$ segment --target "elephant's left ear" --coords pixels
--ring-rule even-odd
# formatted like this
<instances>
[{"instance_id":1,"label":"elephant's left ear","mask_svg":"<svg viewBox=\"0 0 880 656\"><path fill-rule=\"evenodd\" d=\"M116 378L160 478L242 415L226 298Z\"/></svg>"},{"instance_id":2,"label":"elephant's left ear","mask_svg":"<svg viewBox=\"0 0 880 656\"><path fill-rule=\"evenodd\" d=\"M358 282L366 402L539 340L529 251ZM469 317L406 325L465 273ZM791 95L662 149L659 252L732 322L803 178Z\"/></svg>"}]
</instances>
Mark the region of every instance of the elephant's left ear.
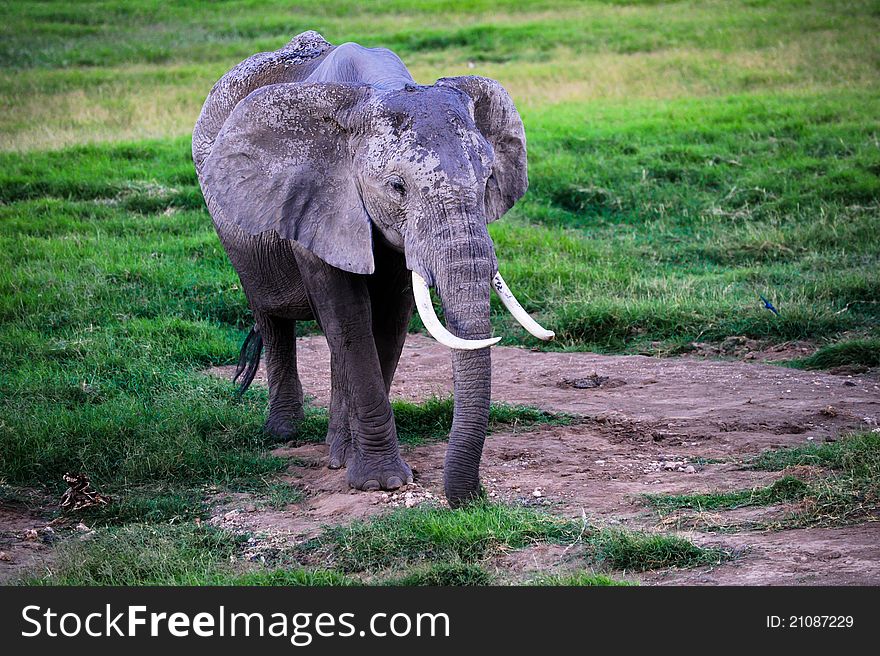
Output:
<instances>
[{"instance_id":1,"label":"elephant's left ear","mask_svg":"<svg viewBox=\"0 0 880 656\"><path fill-rule=\"evenodd\" d=\"M283 83L260 88L241 101L226 120L201 171L203 189L214 219L231 221L250 236L273 231L283 238L295 241L332 266L354 273L366 274L374 271L371 224L358 189L350 151L350 124L370 92L365 88L341 83Z\"/></svg>"},{"instance_id":2,"label":"elephant's left ear","mask_svg":"<svg viewBox=\"0 0 880 656\"><path fill-rule=\"evenodd\" d=\"M523 123L509 94L497 81L479 76L463 76L438 79L437 84L454 87L468 94L473 99L475 124L494 149L495 161L493 172L487 184L485 207L487 219L493 222L513 206L515 202L525 194L528 186L526 140Z\"/></svg>"}]
</instances>

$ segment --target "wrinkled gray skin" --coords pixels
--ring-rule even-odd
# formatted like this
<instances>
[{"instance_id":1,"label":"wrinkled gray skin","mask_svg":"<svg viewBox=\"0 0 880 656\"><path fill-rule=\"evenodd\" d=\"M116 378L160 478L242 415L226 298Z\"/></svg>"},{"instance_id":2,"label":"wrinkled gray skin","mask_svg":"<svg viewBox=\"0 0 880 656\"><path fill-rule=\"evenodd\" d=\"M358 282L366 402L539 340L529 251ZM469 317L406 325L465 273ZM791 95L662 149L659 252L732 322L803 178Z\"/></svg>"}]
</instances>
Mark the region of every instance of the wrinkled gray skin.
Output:
<instances>
[{"instance_id":1,"label":"wrinkled gray skin","mask_svg":"<svg viewBox=\"0 0 880 656\"><path fill-rule=\"evenodd\" d=\"M361 490L395 489L412 480L412 472L401 457L388 394L413 310L409 270L418 272L439 294L449 332L469 340L490 337L489 304L491 280L498 267L486 224L507 211L527 188L525 138L522 123L508 95L496 81L478 77L443 78L431 86L417 86L399 58L387 49L370 49L349 43L334 48L315 32L304 32L279 51L254 55L225 75L210 92L193 132L193 155L204 196L220 238L238 274L265 344L270 400L267 430L282 437L292 437L303 414L303 395L296 368L295 321L316 319L326 336L331 353L330 467L346 467L348 484ZM445 462L445 493L454 507L479 494L479 464L487 428L490 392L490 352L486 348L473 351L452 350L455 395L454 418Z\"/></svg>"}]
</instances>

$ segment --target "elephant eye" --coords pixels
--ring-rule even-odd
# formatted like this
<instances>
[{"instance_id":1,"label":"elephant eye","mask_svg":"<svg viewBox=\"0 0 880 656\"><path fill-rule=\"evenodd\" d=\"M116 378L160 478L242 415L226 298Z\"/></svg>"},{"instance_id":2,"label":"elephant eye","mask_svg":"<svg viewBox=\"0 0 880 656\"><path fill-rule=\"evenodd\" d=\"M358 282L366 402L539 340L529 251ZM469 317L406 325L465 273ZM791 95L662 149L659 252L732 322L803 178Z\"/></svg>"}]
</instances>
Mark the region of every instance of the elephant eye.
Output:
<instances>
[{"instance_id":1,"label":"elephant eye","mask_svg":"<svg viewBox=\"0 0 880 656\"><path fill-rule=\"evenodd\" d=\"M387 185L392 189L399 195L403 196L406 192L406 188L405 184L403 180L400 176L393 176L387 180Z\"/></svg>"}]
</instances>

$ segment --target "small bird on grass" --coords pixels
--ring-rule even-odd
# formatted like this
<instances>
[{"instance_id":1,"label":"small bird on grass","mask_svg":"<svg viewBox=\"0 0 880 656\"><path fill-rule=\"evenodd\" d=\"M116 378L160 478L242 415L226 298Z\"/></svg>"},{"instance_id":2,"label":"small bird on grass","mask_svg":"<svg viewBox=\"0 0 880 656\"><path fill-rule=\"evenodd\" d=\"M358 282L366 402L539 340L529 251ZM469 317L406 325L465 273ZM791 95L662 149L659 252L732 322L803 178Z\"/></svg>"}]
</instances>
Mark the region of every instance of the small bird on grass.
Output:
<instances>
[{"instance_id":1,"label":"small bird on grass","mask_svg":"<svg viewBox=\"0 0 880 656\"><path fill-rule=\"evenodd\" d=\"M763 303L765 308L769 310L778 316L779 312L768 299L766 299L763 295L759 295L761 300Z\"/></svg>"}]
</instances>

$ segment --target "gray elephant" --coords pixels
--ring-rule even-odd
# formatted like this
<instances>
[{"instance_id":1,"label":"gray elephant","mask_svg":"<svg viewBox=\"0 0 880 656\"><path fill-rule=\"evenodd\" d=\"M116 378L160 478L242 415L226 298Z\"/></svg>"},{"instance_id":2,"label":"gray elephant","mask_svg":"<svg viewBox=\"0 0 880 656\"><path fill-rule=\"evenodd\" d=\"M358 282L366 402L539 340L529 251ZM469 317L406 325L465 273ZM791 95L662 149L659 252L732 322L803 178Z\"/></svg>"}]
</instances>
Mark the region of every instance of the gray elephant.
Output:
<instances>
[{"instance_id":1,"label":"gray elephant","mask_svg":"<svg viewBox=\"0 0 880 656\"><path fill-rule=\"evenodd\" d=\"M507 92L495 81L479 77L442 78L429 87L416 84L401 60L393 52L348 43L335 47L310 30L275 52L256 54L229 71L210 91L194 130L192 148L201 188L221 242L238 274L257 324L242 347L242 392L252 380L264 344L270 396L267 431L286 438L295 435L297 421L303 417L303 394L296 367L295 321L315 319L324 333L331 351L330 468L346 467L348 484L362 490L395 489L412 481L412 471L401 458L388 394L415 304L430 334L453 350L454 418L445 461L445 494L454 507L479 494L479 465L488 422L491 371L489 307L492 286L525 327L542 339L553 337L523 311L500 277L487 224L503 215L527 189L525 137L522 122ZM429 286L439 294L447 327L443 326L432 309Z\"/></svg>"}]
</instances>

